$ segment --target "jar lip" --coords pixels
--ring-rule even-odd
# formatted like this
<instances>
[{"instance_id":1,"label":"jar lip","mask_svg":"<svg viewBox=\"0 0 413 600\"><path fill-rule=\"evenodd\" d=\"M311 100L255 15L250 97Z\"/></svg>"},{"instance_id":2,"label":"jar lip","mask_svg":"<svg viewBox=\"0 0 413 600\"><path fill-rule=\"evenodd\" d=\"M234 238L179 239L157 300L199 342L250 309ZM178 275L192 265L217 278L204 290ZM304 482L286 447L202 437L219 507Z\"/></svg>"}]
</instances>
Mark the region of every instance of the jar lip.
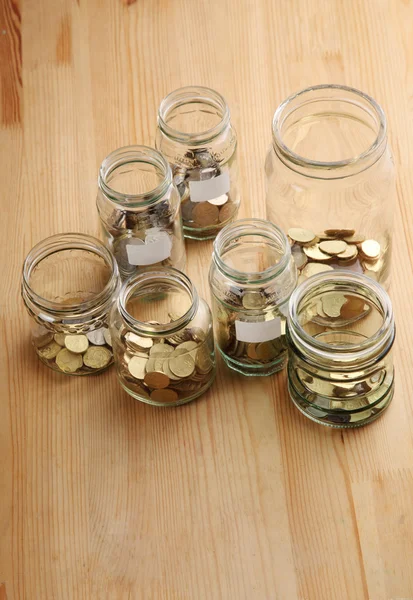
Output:
<instances>
[{"instance_id":1,"label":"jar lip","mask_svg":"<svg viewBox=\"0 0 413 600\"><path fill-rule=\"evenodd\" d=\"M179 270L172 267L148 267L143 271L128 278L122 285L117 301L118 309L123 319L127 322L130 327L138 332L150 335L157 334L171 334L184 327L194 318L198 309L199 301L199 297L196 289L189 277ZM131 315L127 310L127 303L132 293L140 286L151 281L155 282L160 280L174 284L178 284L187 292L191 299L191 305L189 309L177 319L169 323L165 323L157 324L140 321Z\"/></svg>"},{"instance_id":2,"label":"jar lip","mask_svg":"<svg viewBox=\"0 0 413 600\"><path fill-rule=\"evenodd\" d=\"M208 142L218 136L228 125L230 121L230 110L224 97L218 92L210 88L202 86L185 86L177 89L171 92L162 99L158 111L158 125L160 130L168 137L180 142L196 145ZM171 126L167 122L167 117L170 112L180 106L194 102L203 102L212 106L220 110L221 115L221 120L213 127L207 130L199 132L186 133L178 130Z\"/></svg>"},{"instance_id":3,"label":"jar lip","mask_svg":"<svg viewBox=\"0 0 413 600\"><path fill-rule=\"evenodd\" d=\"M394 336L394 319L391 301L386 291L375 281L364 275L356 273L350 273L344 270L336 270L332 272L325 272L316 274L308 278L295 289L290 299L288 313L288 328L293 335L293 338L303 344L307 350L323 358L333 358L338 361L357 360L363 360ZM298 309L301 302L309 292L323 283L328 284L347 283L356 285L358 289L372 292L378 301L383 312L383 322L379 329L370 337L358 344L356 349L350 346L346 348L336 348L315 338L306 332L299 321ZM343 293L350 293L350 291L339 290Z\"/></svg>"},{"instance_id":4,"label":"jar lip","mask_svg":"<svg viewBox=\"0 0 413 600\"><path fill-rule=\"evenodd\" d=\"M64 313L84 313L100 304L110 300L117 287L119 278L118 266L113 256L100 240L90 235L73 232L68 232L47 237L36 244L29 252L24 260L22 272L22 287L29 299L42 309L48 311ZM70 249L85 250L96 254L105 260L111 269L111 275L103 289L91 298L85 301L68 304L62 304L45 298L34 291L30 284L30 278L33 268L47 257L55 253L64 251Z\"/></svg>"},{"instance_id":5,"label":"jar lip","mask_svg":"<svg viewBox=\"0 0 413 600\"><path fill-rule=\"evenodd\" d=\"M270 279L282 273L290 262L291 254L291 248L286 235L279 227L270 221L256 218L247 218L232 222L222 229L218 234L213 245L213 259L220 270L228 277L236 282L245 283L261 283ZM276 240L282 244L283 254L279 262L268 268L262 271L252 272L247 273L233 268L228 265L222 257L222 253L230 242L239 237L247 236L248 235L262 236L264 238Z\"/></svg>"},{"instance_id":6,"label":"jar lip","mask_svg":"<svg viewBox=\"0 0 413 600\"><path fill-rule=\"evenodd\" d=\"M143 145L131 145L129 146L124 146L113 151L104 158L100 167L98 177L98 186L104 193L108 197L118 203L131 205L136 204L142 206L151 204L155 202L164 195L167 190L172 184L172 171L168 162L161 152L151 147ZM144 192L134 194L119 192L115 190L107 183L107 179L114 169L130 162L148 164L157 168L161 171L163 178L159 185L152 189Z\"/></svg>"},{"instance_id":7,"label":"jar lip","mask_svg":"<svg viewBox=\"0 0 413 600\"><path fill-rule=\"evenodd\" d=\"M274 114L272 124L273 139L275 148L279 150L284 159L291 162L298 167L311 169L322 171L342 170L346 167L354 166L357 163L364 163L370 160L377 161L376 153L383 147L384 151L387 133L387 121L383 110L379 104L369 95L355 88L337 84L321 84L303 89L291 95L279 105ZM289 113L285 114L287 109L295 99L303 97L303 104L305 96L323 90L330 90L348 93L352 95L353 99L341 98L338 97L337 100L354 104L356 100L365 102L371 107L378 122L378 128L376 137L372 144L365 150L355 157L351 157L338 161L318 161L307 158L298 154L293 151L284 143L281 129L285 118ZM325 98L321 97L311 100L311 102L319 102L325 100L335 100L335 98ZM323 179L328 177L323 177L319 173L317 177ZM342 173L336 177L344 177Z\"/></svg>"}]
</instances>

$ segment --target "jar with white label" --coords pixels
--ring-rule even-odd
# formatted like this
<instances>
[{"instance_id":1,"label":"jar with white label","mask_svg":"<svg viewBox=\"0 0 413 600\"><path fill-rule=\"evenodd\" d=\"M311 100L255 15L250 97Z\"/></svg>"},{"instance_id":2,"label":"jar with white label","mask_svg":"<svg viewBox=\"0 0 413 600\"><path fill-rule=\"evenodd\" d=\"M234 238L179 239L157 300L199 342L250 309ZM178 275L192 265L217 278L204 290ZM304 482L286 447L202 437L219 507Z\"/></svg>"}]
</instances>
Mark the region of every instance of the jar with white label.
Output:
<instances>
[{"instance_id":1,"label":"jar with white label","mask_svg":"<svg viewBox=\"0 0 413 600\"><path fill-rule=\"evenodd\" d=\"M230 113L226 100L217 92L206 87L192 86L175 90L164 98L159 106L156 146L167 158L173 169L174 179L182 198L181 208L185 237L193 239L212 239L227 224L236 218L240 202L236 156L237 138L230 119Z\"/></svg>"},{"instance_id":2,"label":"jar with white label","mask_svg":"<svg viewBox=\"0 0 413 600\"><path fill-rule=\"evenodd\" d=\"M215 376L215 361L212 316L207 303L201 298L187 276L173 268L151 268L126 280L111 313L110 327L119 382L128 394L145 403L160 406L170 406L184 404L200 396L211 386Z\"/></svg>"},{"instance_id":3,"label":"jar with white label","mask_svg":"<svg viewBox=\"0 0 413 600\"><path fill-rule=\"evenodd\" d=\"M29 253L24 261L22 277L22 296L31 319L31 340L37 355L42 362L57 372L75 376L91 375L101 372L113 363L112 344L108 327L108 314L120 289L120 281L118 268L113 256L105 246L96 238L82 234L67 233L50 237L37 244Z\"/></svg>"},{"instance_id":4,"label":"jar with white label","mask_svg":"<svg viewBox=\"0 0 413 600\"><path fill-rule=\"evenodd\" d=\"M101 221L106 244L115 256L123 279L136 273L139 269L150 266L173 266L184 271L186 263L186 257L180 210L180 195L172 180L172 171L167 161L157 150L144 146L128 146L116 150L107 156L100 167L98 182L97 208Z\"/></svg>"},{"instance_id":5,"label":"jar with white label","mask_svg":"<svg viewBox=\"0 0 413 600\"><path fill-rule=\"evenodd\" d=\"M247 219L234 222L223 229L216 238L209 278L212 295L215 332L218 347L227 366L245 375L269 375L284 368L287 357L285 334L285 325L289 299L296 285L297 279L297 270L286 235L276 226L268 221L256 219Z\"/></svg>"},{"instance_id":6,"label":"jar with white label","mask_svg":"<svg viewBox=\"0 0 413 600\"><path fill-rule=\"evenodd\" d=\"M369 423L379 417L390 404L394 393L394 374L392 350L395 337L395 326L391 302L388 295L380 285L364 275L340 271L317 274L302 283L295 291L290 299L287 332L287 341L289 349L288 378L290 395L297 408L306 416L315 422L337 428L357 427Z\"/></svg>"}]
</instances>

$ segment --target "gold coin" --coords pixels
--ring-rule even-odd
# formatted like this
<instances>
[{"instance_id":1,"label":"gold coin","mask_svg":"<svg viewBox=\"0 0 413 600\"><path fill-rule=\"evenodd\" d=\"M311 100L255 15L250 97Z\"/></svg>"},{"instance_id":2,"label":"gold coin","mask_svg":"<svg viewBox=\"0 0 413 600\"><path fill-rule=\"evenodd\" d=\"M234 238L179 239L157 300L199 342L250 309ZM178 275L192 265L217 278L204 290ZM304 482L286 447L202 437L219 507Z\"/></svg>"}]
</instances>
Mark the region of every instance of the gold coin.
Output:
<instances>
[{"instance_id":1,"label":"gold coin","mask_svg":"<svg viewBox=\"0 0 413 600\"><path fill-rule=\"evenodd\" d=\"M355 231L354 229L327 229L326 231L325 229L325 234L329 236L341 238L348 237L354 235Z\"/></svg>"},{"instance_id":2,"label":"gold coin","mask_svg":"<svg viewBox=\"0 0 413 600\"><path fill-rule=\"evenodd\" d=\"M163 363L162 371L168 376L171 381L179 381L181 378L173 373L169 367L169 362L168 360L164 360L164 365Z\"/></svg>"},{"instance_id":3,"label":"gold coin","mask_svg":"<svg viewBox=\"0 0 413 600\"><path fill-rule=\"evenodd\" d=\"M145 373L144 380L145 384L152 388L159 389L165 388L169 386L170 381L167 375L162 372L153 371Z\"/></svg>"},{"instance_id":4,"label":"gold coin","mask_svg":"<svg viewBox=\"0 0 413 600\"><path fill-rule=\"evenodd\" d=\"M169 367L174 374L182 378L190 376L194 372L195 366L195 362L193 357L185 350L176 349L169 360Z\"/></svg>"},{"instance_id":5,"label":"gold coin","mask_svg":"<svg viewBox=\"0 0 413 600\"><path fill-rule=\"evenodd\" d=\"M62 348L56 341L53 340L41 348L37 350L39 355L43 358L50 360L56 357L59 352L60 352Z\"/></svg>"},{"instance_id":6,"label":"gold coin","mask_svg":"<svg viewBox=\"0 0 413 600\"><path fill-rule=\"evenodd\" d=\"M320 240L331 240L335 239L335 237L330 235L328 235L324 232L322 233L317 233L316 235L319 239Z\"/></svg>"},{"instance_id":7,"label":"gold coin","mask_svg":"<svg viewBox=\"0 0 413 600\"><path fill-rule=\"evenodd\" d=\"M377 241L372 239L368 239L361 243L360 249L365 258L370 259L375 259L379 257L381 249L380 245Z\"/></svg>"},{"instance_id":8,"label":"gold coin","mask_svg":"<svg viewBox=\"0 0 413 600\"><path fill-rule=\"evenodd\" d=\"M213 363L211 358L211 354L209 349L207 343L203 343L199 348L196 355L196 367L199 372L205 374L209 372L213 368Z\"/></svg>"},{"instance_id":9,"label":"gold coin","mask_svg":"<svg viewBox=\"0 0 413 600\"><path fill-rule=\"evenodd\" d=\"M228 220L233 216L234 212L234 206L232 202L227 202L225 205L220 208L219 213L219 222L222 223L226 222Z\"/></svg>"},{"instance_id":10,"label":"gold coin","mask_svg":"<svg viewBox=\"0 0 413 600\"><path fill-rule=\"evenodd\" d=\"M319 300L318 302L317 300L316 309L317 313L320 317L325 318L327 317L326 313L325 313L323 308L323 304L321 300Z\"/></svg>"},{"instance_id":11,"label":"gold coin","mask_svg":"<svg viewBox=\"0 0 413 600\"><path fill-rule=\"evenodd\" d=\"M374 262L362 262L362 265L364 269L368 271L377 273L378 272L383 268L384 263L383 259L379 259Z\"/></svg>"},{"instance_id":12,"label":"gold coin","mask_svg":"<svg viewBox=\"0 0 413 600\"><path fill-rule=\"evenodd\" d=\"M255 343L251 343L247 345L247 353L248 357L254 360L257 360L258 358L257 351L257 344Z\"/></svg>"},{"instance_id":13,"label":"gold coin","mask_svg":"<svg viewBox=\"0 0 413 600\"><path fill-rule=\"evenodd\" d=\"M174 347L168 344L164 343L156 343L150 348L149 353L149 355L155 357L166 357L170 355L174 350Z\"/></svg>"},{"instance_id":14,"label":"gold coin","mask_svg":"<svg viewBox=\"0 0 413 600\"><path fill-rule=\"evenodd\" d=\"M104 328L104 332L103 332L106 343L108 345L111 347L112 347L112 341L110 331L108 328Z\"/></svg>"},{"instance_id":15,"label":"gold coin","mask_svg":"<svg viewBox=\"0 0 413 600\"><path fill-rule=\"evenodd\" d=\"M323 310L327 316L332 318L336 318L341 316L341 310L343 306L347 303L347 299L344 295L340 294L330 294L327 296L322 297L322 302Z\"/></svg>"},{"instance_id":16,"label":"gold coin","mask_svg":"<svg viewBox=\"0 0 413 600\"><path fill-rule=\"evenodd\" d=\"M301 243L308 243L312 241L316 238L315 233L310 230L299 228L289 228L288 233L289 237L296 242Z\"/></svg>"},{"instance_id":17,"label":"gold coin","mask_svg":"<svg viewBox=\"0 0 413 600\"><path fill-rule=\"evenodd\" d=\"M53 333L44 327L45 326L37 325L32 329L31 335L32 333L32 341L35 347L39 348L48 344L53 340Z\"/></svg>"},{"instance_id":18,"label":"gold coin","mask_svg":"<svg viewBox=\"0 0 413 600\"><path fill-rule=\"evenodd\" d=\"M272 359L275 358L278 352L277 351L271 342L262 342L257 345L257 347L256 351L258 359L263 361L267 361Z\"/></svg>"},{"instance_id":19,"label":"gold coin","mask_svg":"<svg viewBox=\"0 0 413 600\"><path fill-rule=\"evenodd\" d=\"M66 373L73 373L80 369L83 365L83 359L81 354L74 353L66 348L61 348L56 357L56 363L60 370Z\"/></svg>"},{"instance_id":20,"label":"gold coin","mask_svg":"<svg viewBox=\"0 0 413 600\"><path fill-rule=\"evenodd\" d=\"M88 348L89 344L88 338L84 335L73 335L69 334L65 336L65 347L70 351L76 354L81 354L85 352Z\"/></svg>"},{"instance_id":21,"label":"gold coin","mask_svg":"<svg viewBox=\"0 0 413 600\"><path fill-rule=\"evenodd\" d=\"M307 257L304 253L302 249L299 245L294 245L291 250L291 252L295 262L298 269L302 269L308 261Z\"/></svg>"},{"instance_id":22,"label":"gold coin","mask_svg":"<svg viewBox=\"0 0 413 600\"><path fill-rule=\"evenodd\" d=\"M209 203L214 205L217 206L222 206L226 204L228 200L228 196L229 195L225 194L214 199L208 200Z\"/></svg>"},{"instance_id":23,"label":"gold coin","mask_svg":"<svg viewBox=\"0 0 413 600\"><path fill-rule=\"evenodd\" d=\"M133 356L128 363L128 369L131 375L135 378L140 380L144 380L145 376L145 369L148 361L147 357Z\"/></svg>"},{"instance_id":24,"label":"gold coin","mask_svg":"<svg viewBox=\"0 0 413 600\"><path fill-rule=\"evenodd\" d=\"M339 259L343 259L343 260L356 258L358 254L358 249L356 245L352 244L348 244L346 249L341 253L337 255Z\"/></svg>"},{"instance_id":25,"label":"gold coin","mask_svg":"<svg viewBox=\"0 0 413 600\"><path fill-rule=\"evenodd\" d=\"M218 223L219 215L220 212L218 207L211 204L207 202L202 202L196 204L193 209L192 214L193 219L199 226L204 227Z\"/></svg>"},{"instance_id":26,"label":"gold coin","mask_svg":"<svg viewBox=\"0 0 413 600\"><path fill-rule=\"evenodd\" d=\"M57 333L55 334L54 335L54 341L62 347L66 346L65 345L65 340L66 334L62 333Z\"/></svg>"},{"instance_id":27,"label":"gold coin","mask_svg":"<svg viewBox=\"0 0 413 600\"><path fill-rule=\"evenodd\" d=\"M103 327L87 332L86 335L90 343L101 346L101 345L105 345L106 342L104 334L106 328Z\"/></svg>"},{"instance_id":28,"label":"gold coin","mask_svg":"<svg viewBox=\"0 0 413 600\"><path fill-rule=\"evenodd\" d=\"M333 270L333 268L329 265L321 263L308 263L301 272L302 275L307 278L313 275L324 272Z\"/></svg>"},{"instance_id":29,"label":"gold coin","mask_svg":"<svg viewBox=\"0 0 413 600\"><path fill-rule=\"evenodd\" d=\"M252 310L263 308L262 307L266 304L264 299L259 292L245 292L242 298L242 303L244 308Z\"/></svg>"},{"instance_id":30,"label":"gold coin","mask_svg":"<svg viewBox=\"0 0 413 600\"><path fill-rule=\"evenodd\" d=\"M150 396L153 401L161 403L173 403L177 401L179 397L176 391L171 389L157 389L152 391Z\"/></svg>"},{"instance_id":31,"label":"gold coin","mask_svg":"<svg viewBox=\"0 0 413 600\"><path fill-rule=\"evenodd\" d=\"M101 369L107 366L110 362L112 358L112 352L105 347L99 346L90 346L84 355L83 360L84 364L88 367L95 369Z\"/></svg>"},{"instance_id":32,"label":"gold coin","mask_svg":"<svg viewBox=\"0 0 413 600\"><path fill-rule=\"evenodd\" d=\"M331 260L331 256L321 251L319 246L320 245L316 244L315 245L306 247L303 248L304 252L307 256L313 260L320 261Z\"/></svg>"},{"instance_id":33,"label":"gold coin","mask_svg":"<svg viewBox=\"0 0 413 600\"><path fill-rule=\"evenodd\" d=\"M362 243L365 239L365 236L361 234L355 233L354 234L350 236L346 236L342 239L345 239L343 240L350 244L358 244Z\"/></svg>"},{"instance_id":34,"label":"gold coin","mask_svg":"<svg viewBox=\"0 0 413 600\"><path fill-rule=\"evenodd\" d=\"M125 339L128 345L129 345L133 348L142 349L148 349L153 346L153 342L152 338L140 336L135 334L131 332L126 332Z\"/></svg>"},{"instance_id":35,"label":"gold coin","mask_svg":"<svg viewBox=\"0 0 413 600\"><path fill-rule=\"evenodd\" d=\"M364 299L359 298L354 296L345 296L346 302L342 307L340 312L340 316L344 319L354 319L359 317L365 312L369 312L370 308L367 304L366 306Z\"/></svg>"},{"instance_id":36,"label":"gold coin","mask_svg":"<svg viewBox=\"0 0 413 600\"><path fill-rule=\"evenodd\" d=\"M322 252L324 252L330 255L337 255L344 252L347 247L347 243L342 240L328 240L326 241L320 242L319 246Z\"/></svg>"}]
</instances>

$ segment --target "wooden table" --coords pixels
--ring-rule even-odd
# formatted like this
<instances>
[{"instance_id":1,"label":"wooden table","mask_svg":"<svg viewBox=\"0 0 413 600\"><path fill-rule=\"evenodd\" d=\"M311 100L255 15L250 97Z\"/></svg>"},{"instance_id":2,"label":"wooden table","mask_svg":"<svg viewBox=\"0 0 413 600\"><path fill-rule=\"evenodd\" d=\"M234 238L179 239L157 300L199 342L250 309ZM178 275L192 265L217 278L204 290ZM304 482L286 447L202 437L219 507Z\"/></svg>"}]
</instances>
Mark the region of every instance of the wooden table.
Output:
<instances>
[{"instance_id":1,"label":"wooden table","mask_svg":"<svg viewBox=\"0 0 413 600\"><path fill-rule=\"evenodd\" d=\"M413 423L412 414L413 258L412 159L413 113L413 5L407 0L74 0L0 0L1 291L0 464L0 600L162 599L215 600L388 600L413 599ZM392 292L398 324L396 355L397 393L385 417L361 430L339 432L318 426L301 416L287 397L284 373L267 379L246 379L232 374L221 364L213 390L194 403L175 409L155 409L130 399L118 386L114 371L86 379L62 377L41 366L28 342L29 325L19 294L21 264L28 250L45 236L64 231L99 233L95 202L97 167L109 151L129 143L154 144L157 105L166 93L182 85L201 84L216 88L227 98L239 136L243 199L241 216L264 216L263 165L274 108L290 93L311 84L328 82L349 84L372 94L386 110L398 173L398 188ZM207 275L211 250L209 242L189 245L189 272L202 295L208 297Z\"/></svg>"}]
</instances>

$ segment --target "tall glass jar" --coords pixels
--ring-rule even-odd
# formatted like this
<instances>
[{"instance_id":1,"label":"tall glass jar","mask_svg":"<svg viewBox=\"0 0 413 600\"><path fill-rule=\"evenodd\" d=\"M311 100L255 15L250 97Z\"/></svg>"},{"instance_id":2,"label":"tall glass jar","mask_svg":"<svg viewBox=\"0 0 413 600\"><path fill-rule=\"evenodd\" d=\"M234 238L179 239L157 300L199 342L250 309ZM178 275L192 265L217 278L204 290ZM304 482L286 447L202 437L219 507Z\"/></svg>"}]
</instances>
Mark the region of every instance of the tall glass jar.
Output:
<instances>
[{"instance_id":1,"label":"tall glass jar","mask_svg":"<svg viewBox=\"0 0 413 600\"><path fill-rule=\"evenodd\" d=\"M215 363L212 318L208 304L199 297L195 288L187 276L173 268L153 268L130 278L124 283L117 301L112 310L110 326L119 381L128 394L141 401L152 405L167 406L184 404L200 396L211 386L215 376Z\"/></svg>"},{"instance_id":2,"label":"tall glass jar","mask_svg":"<svg viewBox=\"0 0 413 600\"><path fill-rule=\"evenodd\" d=\"M24 261L22 277L22 296L26 307L32 319L31 337L34 348L40 360L55 371L71 375L85 375L98 373L113 363L112 344L108 327L108 315L120 287L118 267L111 253L99 240L84 234L67 233L52 236L38 243L29 253Z\"/></svg>"},{"instance_id":3,"label":"tall glass jar","mask_svg":"<svg viewBox=\"0 0 413 600\"><path fill-rule=\"evenodd\" d=\"M180 269L185 269L186 261L185 247L180 212L180 195L172 181L171 168L163 156L156 150L143 146L127 146L114 151L105 158L100 168L98 182L97 208L102 224L105 241L108 247L114 254L119 266L121 277L125 278L137 272L140 268L153 265L164 266L173 266Z\"/></svg>"},{"instance_id":4,"label":"tall glass jar","mask_svg":"<svg viewBox=\"0 0 413 600\"><path fill-rule=\"evenodd\" d=\"M209 88L191 86L175 90L164 98L159 106L156 146L167 158L173 169L174 179L182 198L181 206L185 236L194 239L213 239L217 232L236 217L240 202L236 156L237 138L230 120L230 111L224 98L217 92Z\"/></svg>"},{"instance_id":5,"label":"tall glass jar","mask_svg":"<svg viewBox=\"0 0 413 600\"><path fill-rule=\"evenodd\" d=\"M314 421L334 427L356 427L369 423L381 415L392 399L394 391L394 375L392 349L395 336L395 326L391 303L387 294L380 285L363 275L342 271L317 274L304 282L295 290L290 300L287 331L287 340L289 348L288 378L290 396L301 412Z\"/></svg>"},{"instance_id":6,"label":"tall glass jar","mask_svg":"<svg viewBox=\"0 0 413 600\"><path fill-rule=\"evenodd\" d=\"M267 221L256 219L246 219L234 222L223 229L216 238L209 278L213 302L213 313L217 344L225 362L232 369L246 375L269 375L283 368L287 357L285 337L285 324L289 298L296 285L297 279L297 271L286 236L278 227Z\"/></svg>"},{"instance_id":7,"label":"tall glass jar","mask_svg":"<svg viewBox=\"0 0 413 600\"><path fill-rule=\"evenodd\" d=\"M393 159L387 139L385 115L379 105L369 96L355 89L337 85L321 85L306 89L289 97L276 110L272 125L272 145L266 159L267 218L274 220L288 233L302 279L322 270L347 269L356 273L363 273L386 287L389 283L392 227L395 198L395 177Z\"/></svg>"}]
</instances>

